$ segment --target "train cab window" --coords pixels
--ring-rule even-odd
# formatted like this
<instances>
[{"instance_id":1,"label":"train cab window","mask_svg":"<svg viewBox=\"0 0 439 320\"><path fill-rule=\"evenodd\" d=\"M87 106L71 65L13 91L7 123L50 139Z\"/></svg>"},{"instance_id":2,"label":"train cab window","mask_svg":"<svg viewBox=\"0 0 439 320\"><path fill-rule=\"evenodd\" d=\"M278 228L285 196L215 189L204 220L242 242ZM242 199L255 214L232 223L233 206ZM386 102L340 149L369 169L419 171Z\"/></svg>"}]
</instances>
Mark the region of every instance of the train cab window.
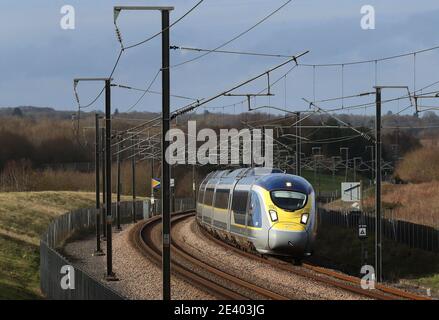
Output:
<instances>
[{"instance_id":1,"label":"train cab window","mask_svg":"<svg viewBox=\"0 0 439 320\"><path fill-rule=\"evenodd\" d=\"M198 195L198 202L201 203L203 202L204 194L204 188L202 188L200 187Z\"/></svg>"},{"instance_id":2,"label":"train cab window","mask_svg":"<svg viewBox=\"0 0 439 320\"><path fill-rule=\"evenodd\" d=\"M215 193L215 207L218 208L223 209L227 209L228 207L229 193L229 189L217 189Z\"/></svg>"},{"instance_id":3,"label":"train cab window","mask_svg":"<svg viewBox=\"0 0 439 320\"><path fill-rule=\"evenodd\" d=\"M271 191L271 198L274 204L278 207L285 210L289 211L293 211L298 210L304 207L306 203L307 199L307 195L299 192L290 191L286 190Z\"/></svg>"},{"instance_id":4,"label":"train cab window","mask_svg":"<svg viewBox=\"0 0 439 320\"><path fill-rule=\"evenodd\" d=\"M261 205L260 204L259 198L256 192L252 191L251 194L250 205L249 209L248 222L248 226L253 227L261 227L262 225Z\"/></svg>"},{"instance_id":5,"label":"train cab window","mask_svg":"<svg viewBox=\"0 0 439 320\"><path fill-rule=\"evenodd\" d=\"M204 199L204 204L210 206L212 206L213 196L214 189L212 188L208 188L207 190L206 188Z\"/></svg>"},{"instance_id":6,"label":"train cab window","mask_svg":"<svg viewBox=\"0 0 439 320\"><path fill-rule=\"evenodd\" d=\"M212 174L210 173L204 180L199 187L198 197L198 201L199 203L203 203L204 196L207 182L208 182L208 177Z\"/></svg>"},{"instance_id":7,"label":"train cab window","mask_svg":"<svg viewBox=\"0 0 439 320\"><path fill-rule=\"evenodd\" d=\"M245 221L247 205L248 196L249 192L245 190L234 190L233 195L232 208L234 216L234 219L236 224L245 225Z\"/></svg>"}]
</instances>

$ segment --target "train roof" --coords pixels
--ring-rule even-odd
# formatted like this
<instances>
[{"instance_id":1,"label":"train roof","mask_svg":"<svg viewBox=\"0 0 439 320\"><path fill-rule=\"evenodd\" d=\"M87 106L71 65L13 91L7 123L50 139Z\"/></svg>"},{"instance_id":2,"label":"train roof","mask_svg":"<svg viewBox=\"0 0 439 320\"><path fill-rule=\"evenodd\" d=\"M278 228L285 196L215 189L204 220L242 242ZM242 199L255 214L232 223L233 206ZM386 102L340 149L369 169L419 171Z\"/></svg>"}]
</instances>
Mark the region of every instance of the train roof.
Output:
<instances>
[{"instance_id":1,"label":"train roof","mask_svg":"<svg viewBox=\"0 0 439 320\"><path fill-rule=\"evenodd\" d=\"M255 168L241 168L233 170L226 170L214 171L208 174L202 184L208 184L210 185L219 183L227 185L238 179L246 184L251 184L253 183L262 187L267 190L279 190L279 189L296 191L308 194L312 192L313 189L310 183L302 177L284 173L282 170L274 168L257 167Z\"/></svg>"},{"instance_id":2,"label":"train roof","mask_svg":"<svg viewBox=\"0 0 439 320\"><path fill-rule=\"evenodd\" d=\"M266 175L255 181L255 184L260 186L267 190L289 190L309 194L313 191L311 184L305 179L299 176L288 174L276 173L274 174Z\"/></svg>"},{"instance_id":3,"label":"train roof","mask_svg":"<svg viewBox=\"0 0 439 320\"><path fill-rule=\"evenodd\" d=\"M283 173L283 171L279 169L275 168L257 167L253 168L240 168L233 170L220 170L211 172L207 177L211 179L238 178L256 176L263 176L268 174L277 173Z\"/></svg>"}]
</instances>

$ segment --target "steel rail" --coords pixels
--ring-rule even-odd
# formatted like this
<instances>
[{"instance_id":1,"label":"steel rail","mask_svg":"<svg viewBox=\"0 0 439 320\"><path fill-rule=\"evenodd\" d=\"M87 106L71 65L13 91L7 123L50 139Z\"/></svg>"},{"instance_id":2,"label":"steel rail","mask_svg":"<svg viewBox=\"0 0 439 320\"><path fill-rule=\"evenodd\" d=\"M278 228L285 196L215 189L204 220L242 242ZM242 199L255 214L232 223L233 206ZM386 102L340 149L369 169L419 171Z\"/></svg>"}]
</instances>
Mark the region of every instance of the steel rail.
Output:
<instances>
[{"instance_id":1,"label":"steel rail","mask_svg":"<svg viewBox=\"0 0 439 320\"><path fill-rule=\"evenodd\" d=\"M177 243L173 240L172 245L173 253L192 264L197 266L213 275L237 286L251 293L251 297L244 295L211 280L206 277L196 273L192 269L173 259L172 263L173 271L192 283L196 283L200 287L222 298L237 300L243 300L250 299L255 295L260 296L267 299L284 300L288 298L276 293L248 282L218 269L198 259L186 251ZM161 255L160 244L155 243L151 236L153 228L162 222L159 215L150 219L146 222L137 226L132 234L132 241L143 253L151 258L159 265L161 264ZM194 215L194 211L191 210L173 214L172 221L174 224Z\"/></svg>"},{"instance_id":2,"label":"steel rail","mask_svg":"<svg viewBox=\"0 0 439 320\"><path fill-rule=\"evenodd\" d=\"M225 248L230 249L246 257L265 263L283 270L297 274L336 287L371 298L381 300L407 299L412 300L431 300L430 298L413 294L394 288L382 285L383 284L376 284L376 290L364 290L359 286L361 279L351 276L308 264L303 264L303 267L316 273L320 274L320 276L314 275L308 272L294 268L286 263L285 261L275 258L261 257L255 254L244 251L215 237L198 224L200 230L208 239Z\"/></svg>"},{"instance_id":3,"label":"steel rail","mask_svg":"<svg viewBox=\"0 0 439 320\"><path fill-rule=\"evenodd\" d=\"M194 255L184 250L182 246L177 243L176 241L172 241L173 252L191 263L221 278L231 282L238 286L255 293L266 298L274 300L289 300L289 298L280 294L264 288L242 279L235 276L229 273L225 272L210 264L201 260ZM189 214L184 216L180 216L173 221L177 224L190 217L194 214Z\"/></svg>"},{"instance_id":4,"label":"steel rail","mask_svg":"<svg viewBox=\"0 0 439 320\"><path fill-rule=\"evenodd\" d=\"M130 235L130 240L139 251L145 256L151 259L156 265L161 266L161 250L159 249L159 245L154 244L151 238L151 229L162 221L160 216L156 216L143 223L140 223L135 226ZM174 262L172 266L173 272L175 272L184 279L188 279L199 287L206 289L213 294L221 298L237 300L244 300L249 298L219 285L206 278L193 273L193 271L179 264ZM183 212L179 214L184 214L188 212Z\"/></svg>"}]
</instances>

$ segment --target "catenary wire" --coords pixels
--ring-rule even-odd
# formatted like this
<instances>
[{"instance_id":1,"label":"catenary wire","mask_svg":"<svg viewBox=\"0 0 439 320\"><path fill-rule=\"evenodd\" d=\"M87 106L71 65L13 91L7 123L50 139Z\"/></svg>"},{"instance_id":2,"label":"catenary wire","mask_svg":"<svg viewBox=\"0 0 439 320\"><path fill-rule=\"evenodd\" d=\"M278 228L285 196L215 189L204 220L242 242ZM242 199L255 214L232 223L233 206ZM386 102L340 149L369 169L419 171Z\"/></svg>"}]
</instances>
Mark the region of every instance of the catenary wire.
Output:
<instances>
[{"instance_id":1,"label":"catenary wire","mask_svg":"<svg viewBox=\"0 0 439 320\"><path fill-rule=\"evenodd\" d=\"M289 0L276 9L252 26L234 37L213 49L198 56L191 59L189 59L171 66L171 68L175 68L192 62L200 59L208 55L216 50L218 50L222 48L240 38L258 26L266 21L293 1L294 0Z\"/></svg>"}]
</instances>

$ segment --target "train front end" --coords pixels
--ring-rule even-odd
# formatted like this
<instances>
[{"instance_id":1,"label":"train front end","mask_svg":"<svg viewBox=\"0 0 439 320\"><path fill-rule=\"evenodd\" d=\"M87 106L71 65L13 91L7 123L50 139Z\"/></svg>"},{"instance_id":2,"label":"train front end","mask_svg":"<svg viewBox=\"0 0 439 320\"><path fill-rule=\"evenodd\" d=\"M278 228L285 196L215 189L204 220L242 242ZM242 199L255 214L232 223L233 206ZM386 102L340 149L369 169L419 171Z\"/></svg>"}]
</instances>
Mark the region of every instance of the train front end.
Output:
<instances>
[{"instance_id":1,"label":"train front end","mask_svg":"<svg viewBox=\"0 0 439 320\"><path fill-rule=\"evenodd\" d=\"M314 191L310 183L301 177L287 174L272 174L259 179L256 184L262 195L264 204L264 210L268 216L268 239L267 248L269 253L277 255L292 256L298 258L306 257L311 255L313 250L313 244L316 234L317 223L316 218L316 201Z\"/></svg>"}]
</instances>

